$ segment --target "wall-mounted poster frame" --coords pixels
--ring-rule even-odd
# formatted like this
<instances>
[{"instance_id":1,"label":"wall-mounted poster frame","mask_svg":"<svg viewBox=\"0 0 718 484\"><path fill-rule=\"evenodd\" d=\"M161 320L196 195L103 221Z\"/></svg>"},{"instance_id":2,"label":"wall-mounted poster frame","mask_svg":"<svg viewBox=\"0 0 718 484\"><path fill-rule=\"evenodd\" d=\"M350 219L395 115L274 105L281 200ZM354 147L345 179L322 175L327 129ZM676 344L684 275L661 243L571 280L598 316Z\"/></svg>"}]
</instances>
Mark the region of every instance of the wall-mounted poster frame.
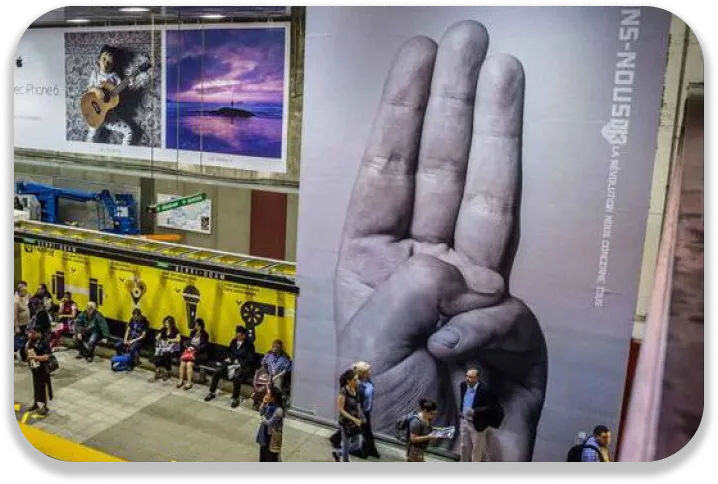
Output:
<instances>
[{"instance_id":1,"label":"wall-mounted poster frame","mask_svg":"<svg viewBox=\"0 0 718 484\"><path fill-rule=\"evenodd\" d=\"M27 30L18 47L17 55L25 60L15 70L15 147L191 165L212 166L263 172L285 173L287 168L289 88L290 22L215 24L150 27L128 27ZM107 81L130 80L119 94L120 104L109 112L98 129L92 129L81 112L82 96ZM167 49L167 38L189 39L192 49L179 52ZM99 62L106 62L107 53L120 68L103 70ZM176 111L182 115L168 118L168 101ZM174 79L168 80L168 62L177 63L179 68L169 67Z\"/></svg>"}]
</instances>

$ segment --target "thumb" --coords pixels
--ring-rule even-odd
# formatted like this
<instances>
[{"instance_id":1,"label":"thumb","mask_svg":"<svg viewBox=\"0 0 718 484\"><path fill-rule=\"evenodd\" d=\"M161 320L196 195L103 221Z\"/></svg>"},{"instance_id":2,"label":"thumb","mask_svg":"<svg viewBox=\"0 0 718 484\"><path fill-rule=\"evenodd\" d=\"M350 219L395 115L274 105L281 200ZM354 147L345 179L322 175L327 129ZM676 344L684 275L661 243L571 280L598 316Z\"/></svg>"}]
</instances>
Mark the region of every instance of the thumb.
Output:
<instances>
[{"instance_id":1,"label":"thumb","mask_svg":"<svg viewBox=\"0 0 718 484\"><path fill-rule=\"evenodd\" d=\"M498 345L502 350L522 352L534 346L533 338L534 328L537 327L535 317L523 302L510 296L500 304L493 306L464 312L453 317L440 329L431 336L428 341L428 349L437 359L448 361L457 359L476 358L478 353L486 349L491 349Z\"/></svg>"},{"instance_id":2,"label":"thumb","mask_svg":"<svg viewBox=\"0 0 718 484\"><path fill-rule=\"evenodd\" d=\"M378 286L349 322L339 336L339 358L349 364L357 357L373 359L372 365L378 373L392 368L426 343L427 339L437 328L441 319L456 313L457 307L472 307L472 295L467 290L463 276L455 267L431 256L417 255L402 263L392 275Z\"/></svg>"}]
</instances>

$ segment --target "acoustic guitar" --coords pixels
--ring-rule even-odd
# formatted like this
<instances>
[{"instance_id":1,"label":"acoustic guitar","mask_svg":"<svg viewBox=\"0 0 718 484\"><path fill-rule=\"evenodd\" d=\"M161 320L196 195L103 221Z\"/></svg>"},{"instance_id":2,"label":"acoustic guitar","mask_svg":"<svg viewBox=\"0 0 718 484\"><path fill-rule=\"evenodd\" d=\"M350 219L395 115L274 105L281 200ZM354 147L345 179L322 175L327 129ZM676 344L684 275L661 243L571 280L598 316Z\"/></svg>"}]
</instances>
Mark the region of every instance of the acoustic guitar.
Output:
<instances>
[{"instance_id":1,"label":"acoustic guitar","mask_svg":"<svg viewBox=\"0 0 718 484\"><path fill-rule=\"evenodd\" d=\"M120 99L119 93L128 86L132 79L141 73L147 71L152 66L148 61L135 69L117 85L106 82L96 88L92 88L85 92L81 98L80 103L80 110L88 126L95 129L101 126L104 122L108 113L119 105Z\"/></svg>"}]
</instances>

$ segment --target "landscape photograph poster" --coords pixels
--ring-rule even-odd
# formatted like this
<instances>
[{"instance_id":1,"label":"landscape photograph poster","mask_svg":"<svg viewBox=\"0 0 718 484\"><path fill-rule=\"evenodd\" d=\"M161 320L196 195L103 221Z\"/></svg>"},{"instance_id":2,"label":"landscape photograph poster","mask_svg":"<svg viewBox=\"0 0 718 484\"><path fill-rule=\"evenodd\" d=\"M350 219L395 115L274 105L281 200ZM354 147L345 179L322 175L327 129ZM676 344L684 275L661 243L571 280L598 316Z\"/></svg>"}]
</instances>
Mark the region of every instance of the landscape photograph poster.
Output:
<instances>
[{"instance_id":1,"label":"landscape photograph poster","mask_svg":"<svg viewBox=\"0 0 718 484\"><path fill-rule=\"evenodd\" d=\"M171 149L277 160L283 157L285 138L286 101L287 33L285 28L207 28L199 30L167 30L166 35L166 148Z\"/></svg>"}]
</instances>

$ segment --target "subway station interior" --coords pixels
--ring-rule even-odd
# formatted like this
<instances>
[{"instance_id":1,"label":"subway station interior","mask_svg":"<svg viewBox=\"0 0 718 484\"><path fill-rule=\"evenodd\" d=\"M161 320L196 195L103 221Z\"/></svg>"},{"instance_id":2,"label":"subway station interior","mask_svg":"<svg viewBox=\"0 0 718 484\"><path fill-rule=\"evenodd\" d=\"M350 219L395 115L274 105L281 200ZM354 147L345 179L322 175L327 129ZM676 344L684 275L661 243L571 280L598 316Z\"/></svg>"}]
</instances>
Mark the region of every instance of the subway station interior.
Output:
<instances>
[{"instance_id":1,"label":"subway station interior","mask_svg":"<svg viewBox=\"0 0 718 484\"><path fill-rule=\"evenodd\" d=\"M668 11L650 7L101 7L62 7L38 17L19 39L14 60L14 411L23 436L42 453L63 461L142 462L648 462L667 458L689 445L702 420L704 399L703 233L704 120L703 53L692 28Z\"/></svg>"}]
</instances>

